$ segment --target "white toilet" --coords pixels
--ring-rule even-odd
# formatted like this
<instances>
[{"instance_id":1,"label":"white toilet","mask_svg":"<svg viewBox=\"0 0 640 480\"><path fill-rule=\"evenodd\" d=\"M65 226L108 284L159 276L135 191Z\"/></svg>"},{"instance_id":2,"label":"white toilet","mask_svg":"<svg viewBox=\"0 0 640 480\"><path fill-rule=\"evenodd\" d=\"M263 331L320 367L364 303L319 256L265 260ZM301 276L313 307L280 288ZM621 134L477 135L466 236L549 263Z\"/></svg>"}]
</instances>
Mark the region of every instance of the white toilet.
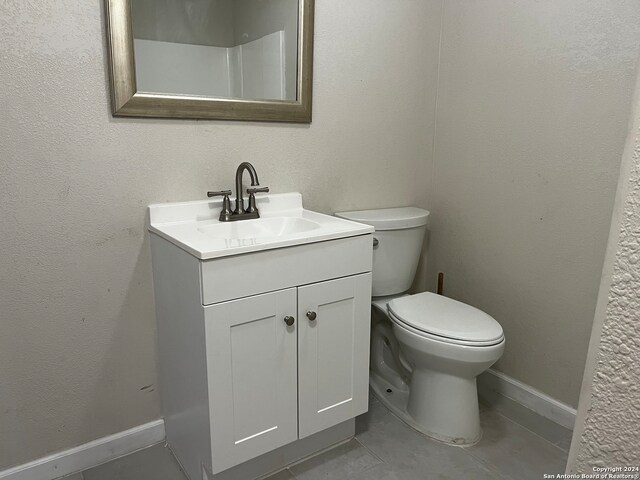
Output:
<instances>
[{"instance_id":1,"label":"white toilet","mask_svg":"<svg viewBox=\"0 0 640 480\"><path fill-rule=\"evenodd\" d=\"M503 331L499 323L487 314L473 307L449 298L431 293L406 294L414 279L430 212L414 207L335 213L338 217L375 226L372 287L373 322L372 331L370 384L374 392L387 407L414 428L440 441L457 445L471 445L480 440L482 434L479 421L476 377L499 359L503 353L505 342Z\"/></svg>"}]
</instances>

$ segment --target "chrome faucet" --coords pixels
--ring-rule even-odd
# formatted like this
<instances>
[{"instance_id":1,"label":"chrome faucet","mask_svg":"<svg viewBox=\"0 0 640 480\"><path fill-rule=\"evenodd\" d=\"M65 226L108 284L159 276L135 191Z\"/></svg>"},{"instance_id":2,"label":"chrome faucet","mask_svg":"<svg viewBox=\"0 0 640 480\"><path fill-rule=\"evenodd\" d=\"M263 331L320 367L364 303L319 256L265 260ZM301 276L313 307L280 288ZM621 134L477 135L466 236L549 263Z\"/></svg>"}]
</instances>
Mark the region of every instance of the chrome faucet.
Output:
<instances>
[{"instance_id":1,"label":"chrome faucet","mask_svg":"<svg viewBox=\"0 0 640 480\"><path fill-rule=\"evenodd\" d=\"M255 193L269 192L269 187L260 187L257 173L254 167L248 162L243 162L237 167L235 180L236 186L236 197L235 210L231 210L229 195L233 194L230 190L216 191L207 193L208 197L223 196L223 207L219 219L222 222L243 220L259 218L259 212L256 206ZM242 188L242 182L244 171L248 171L251 179L251 188L246 189L249 196L249 205L245 210Z\"/></svg>"}]
</instances>

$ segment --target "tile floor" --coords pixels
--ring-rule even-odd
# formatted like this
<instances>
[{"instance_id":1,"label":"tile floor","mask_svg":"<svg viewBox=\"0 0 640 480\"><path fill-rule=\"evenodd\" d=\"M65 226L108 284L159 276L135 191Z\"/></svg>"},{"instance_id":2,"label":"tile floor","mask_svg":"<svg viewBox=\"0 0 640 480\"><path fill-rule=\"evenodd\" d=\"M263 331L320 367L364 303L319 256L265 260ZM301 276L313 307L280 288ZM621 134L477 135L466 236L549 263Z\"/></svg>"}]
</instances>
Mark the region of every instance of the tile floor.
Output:
<instances>
[{"instance_id":1,"label":"tile floor","mask_svg":"<svg viewBox=\"0 0 640 480\"><path fill-rule=\"evenodd\" d=\"M481 419L484 431L483 439L476 446L463 448L444 445L417 433L392 414L371 395L370 412L357 418L355 438L324 453L301 462L271 476L267 480L419 480L426 479L515 480L542 479L544 473L559 473L564 472L571 432L554 424L548 425L545 419L522 414L518 420L531 430L509 419L490 407L481 406ZM167 448L160 444L65 478L65 480L187 480ZM546 436L548 440L543 438L532 430Z\"/></svg>"}]
</instances>

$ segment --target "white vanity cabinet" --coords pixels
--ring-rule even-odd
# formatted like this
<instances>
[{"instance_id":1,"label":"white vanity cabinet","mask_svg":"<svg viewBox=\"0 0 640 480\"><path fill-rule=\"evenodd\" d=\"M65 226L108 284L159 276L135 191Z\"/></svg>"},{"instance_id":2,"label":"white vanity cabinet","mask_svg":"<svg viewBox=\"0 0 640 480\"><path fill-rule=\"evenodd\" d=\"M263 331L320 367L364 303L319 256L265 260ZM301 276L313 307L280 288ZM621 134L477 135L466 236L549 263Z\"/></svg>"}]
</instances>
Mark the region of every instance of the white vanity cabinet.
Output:
<instances>
[{"instance_id":1,"label":"white vanity cabinet","mask_svg":"<svg viewBox=\"0 0 640 480\"><path fill-rule=\"evenodd\" d=\"M298 436L297 399L297 325L287 326L283 319L287 316L296 315L296 288L211 305L205 308L205 328L213 472L221 471L296 440Z\"/></svg>"},{"instance_id":2,"label":"white vanity cabinet","mask_svg":"<svg viewBox=\"0 0 640 480\"><path fill-rule=\"evenodd\" d=\"M370 274L367 273L220 303L205 307L205 327L212 444L212 460L214 474L279 447L343 422L367 410L369 342Z\"/></svg>"},{"instance_id":3,"label":"white vanity cabinet","mask_svg":"<svg viewBox=\"0 0 640 480\"><path fill-rule=\"evenodd\" d=\"M373 241L369 227L313 213L303 213L320 225L321 240L295 243L279 248L245 248L238 254L206 255L193 246L201 237L185 227L184 241L174 233L181 227L174 219L196 205L199 218L212 210L211 206L191 203L172 208L151 206L151 242L160 365L160 390L167 442L191 480L212 479L255 478L353 435L354 417L367 411L369 355L372 251ZM290 199L273 195L266 209ZM166 225L155 221L159 218L166 218Z\"/></svg>"},{"instance_id":4,"label":"white vanity cabinet","mask_svg":"<svg viewBox=\"0 0 640 480\"><path fill-rule=\"evenodd\" d=\"M371 292L371 273L307 285L298 289L298 343L299 347L298 358L299 438L303 438L368 411L368 386ZM308 319L308 313L316 314L315 320Z\"/></svg>"}]
</instances>

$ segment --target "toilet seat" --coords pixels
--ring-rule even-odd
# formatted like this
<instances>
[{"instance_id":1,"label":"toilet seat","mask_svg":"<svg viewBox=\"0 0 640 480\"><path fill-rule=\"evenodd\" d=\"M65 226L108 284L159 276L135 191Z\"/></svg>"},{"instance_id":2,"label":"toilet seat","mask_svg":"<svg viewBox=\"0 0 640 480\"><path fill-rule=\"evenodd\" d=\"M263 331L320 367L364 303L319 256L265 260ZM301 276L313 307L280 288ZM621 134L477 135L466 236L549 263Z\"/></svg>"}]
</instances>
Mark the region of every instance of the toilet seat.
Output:
<instances>
[{"instance_id":1,"label":"toilet seat","mask_svg":"<svg viewBox=\"0 0 640 480\"><path fill-rule=\"evenodd\" d=\"M440 295L425 292L419 294L406 296L394 299L389 302L387 307L390 318L400 326L420 335L443 342L457 345L478 346L489 346L498 344L504 340L503 330L499 323L489 315L474 307Z\"/></svg>"},{"instance_id":2,"label":"toilet seat","mask_svg":"<svg viewBox=\"0 0 640 480\"><path fill-rule=\"evenodd\" d=\"M495 341L481 342L472 342L453 339L436 335L417 329L397 318L390 312L388 316L391 322L395 324L401 328L426 339L434 341L454 347L456 346L467 347L488 347L495 346L503 342L504 342L504 336Z\"/></svg>"}]
</instances>

